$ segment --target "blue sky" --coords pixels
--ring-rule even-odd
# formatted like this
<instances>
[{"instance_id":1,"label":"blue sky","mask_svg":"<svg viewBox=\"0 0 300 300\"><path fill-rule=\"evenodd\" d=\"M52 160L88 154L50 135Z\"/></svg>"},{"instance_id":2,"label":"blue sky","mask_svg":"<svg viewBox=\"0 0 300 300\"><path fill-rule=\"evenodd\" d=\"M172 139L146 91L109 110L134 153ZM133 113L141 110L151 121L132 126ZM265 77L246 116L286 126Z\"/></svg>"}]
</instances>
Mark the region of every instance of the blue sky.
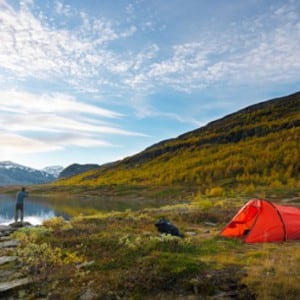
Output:
<instances>
[{"instance_id":1,"label":"blue sky","mask_svg":"<svg viewBox=\"0 0 300 300\"><path fill-rule=\"evenodd\" d=\"M61 1L33 0L16 1L0 0L0 160L11 160L18 163L37 168L53 165L67 166L72 163L106 163L132 155L159 141L177 136L254 103L299 91L300 65L300 2L295 0L244 0L211 1L197 0L111 0Z\"/></svg>"}]
</instances>

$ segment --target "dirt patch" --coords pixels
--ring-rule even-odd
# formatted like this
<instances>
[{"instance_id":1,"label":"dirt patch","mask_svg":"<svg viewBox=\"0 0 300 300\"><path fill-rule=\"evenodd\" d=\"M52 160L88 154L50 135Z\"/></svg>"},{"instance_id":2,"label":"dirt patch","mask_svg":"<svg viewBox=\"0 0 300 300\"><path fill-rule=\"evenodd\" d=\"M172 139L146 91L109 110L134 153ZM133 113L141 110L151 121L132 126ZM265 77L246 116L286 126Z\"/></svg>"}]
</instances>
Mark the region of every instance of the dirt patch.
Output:
<instances>
[{"instance_id":1,"label":"dirt patch","mask_svg":"<svg viewBox=\"0 0 300 300\"><path fill-rule=\"evenodd\" d=\"M247 273L237 267L229 267L224 269L218 270L214 270L202 273L190 280L191 287L195 295L204 296L208 297L208 299L233 299L250 300L254 300L255 296L249 289L246 285L242 283L243 277L247 276Z\"/></svg>"}]
</instances>

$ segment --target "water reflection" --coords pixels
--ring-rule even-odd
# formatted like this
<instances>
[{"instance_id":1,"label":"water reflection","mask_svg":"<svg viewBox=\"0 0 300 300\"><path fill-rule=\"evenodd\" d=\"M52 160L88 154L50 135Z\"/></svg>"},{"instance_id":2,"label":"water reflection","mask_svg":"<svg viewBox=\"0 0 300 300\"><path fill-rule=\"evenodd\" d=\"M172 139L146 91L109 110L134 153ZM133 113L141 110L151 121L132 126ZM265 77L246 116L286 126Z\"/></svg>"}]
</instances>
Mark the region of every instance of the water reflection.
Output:
<instances>
[{"instance_id":1,"label":"water reflection","mask_svg":"<svg viewBox=\"0 0 300 300\"><path fill-rule=\"evenodd\" d=\"M75 196L71 194L65 193L47 194L38 196L30 193L28 198L25 199L24 221L27 221L35 225L41 224L43 221L56 216L61 216L65 219L69 219L71 217L81 215L91 215L99 212L100 211L123 211L127 209L133 210L137 210L145 208L150 208L159 207L167 204L171 204L170 200L144 197L132 193L132 195L119 195L116 190L111 190L109 194L105 193L94 196L89 195L81 196ZM8 195L0 194L0 224L8 224L14 222L15 194Z\"/></svg>"},{"instance_id":2,"label":"water reflection","mask_svg":"<svg viewBox=\"0 0 300 300\"><path fill-rule=\"evenodd\" d=\"M25 204L24 221L29 222L34 225L40 225L44 220L52 218L61 215L53 210L52 208L45 203L38 202L33 199L26 199ZM14 195L0 195L0 225L7 225L14 222L14 215L15 199Z\"/></svg>"}]
</instances>

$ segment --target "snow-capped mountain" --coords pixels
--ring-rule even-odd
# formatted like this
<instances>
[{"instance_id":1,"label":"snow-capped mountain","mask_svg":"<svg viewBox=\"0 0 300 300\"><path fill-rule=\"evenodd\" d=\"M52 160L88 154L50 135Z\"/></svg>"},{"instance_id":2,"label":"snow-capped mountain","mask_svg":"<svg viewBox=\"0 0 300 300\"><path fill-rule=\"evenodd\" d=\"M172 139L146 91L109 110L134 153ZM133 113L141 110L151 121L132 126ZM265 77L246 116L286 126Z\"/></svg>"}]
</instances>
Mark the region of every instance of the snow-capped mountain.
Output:
<instances>
[{"instance_id":1,"label":"snow-capped mountain","mask_svg":"<svg viewBox=\"0 0 300 300\"><path fill-rule=\"evenodd\" d=\"M56 178L58 177L61 172L64 168L63 166L56 165L54 166L48 166L42 169L42 171L46 172L52 175Z\"/></svg>"},{"instance_id":2,"label":"snow-capped mountain","mask_svg":"<svg viewBox=\"0 0 300 300\"><path fill-rule=\"evenodd\" d=\"M48 183L54 181L55 177L51 174L44 171L39 170L28 167L9 161L2 161L0 164L0 186L13 185L20 185L39 184Z\"/></svg>"}]
</instances>

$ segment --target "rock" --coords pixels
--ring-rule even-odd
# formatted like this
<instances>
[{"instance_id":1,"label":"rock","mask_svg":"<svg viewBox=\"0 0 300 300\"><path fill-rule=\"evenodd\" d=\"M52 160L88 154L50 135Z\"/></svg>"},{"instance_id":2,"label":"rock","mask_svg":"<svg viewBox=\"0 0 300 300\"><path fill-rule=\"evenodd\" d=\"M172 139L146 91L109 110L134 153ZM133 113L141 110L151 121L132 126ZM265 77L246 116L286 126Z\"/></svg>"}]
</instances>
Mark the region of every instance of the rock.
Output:
<instances>
[{"instance_id":1,"label":"rock","mask_svg":"<svg viewBox=\"0 0 300 300\"><path fill-rule=\"evenodd\" d=\"M7 240L9 241L0 242L0 249L3 248L7 248L16 247L18 245L18 241L16 240Z\"/></svg>"},{"instance_id":2,"label":"rock","mask_svg":"<svg viewBox=\"0 0 300 300\"><path fill-rule=\"evenodd\" d=\"M228 292L220 292L215 295L211 298L212 300L223 299L237 299L238 295L236 291L230 291Z\"/></svg>"},{"instance_id":3,"label":"rock","mask_svg":"<svg viewBox=\"0 0 300 300\"><path fill-rule=\"evenodd\" d=\"M28 222L14 222L8 225L10 226L10 227L15 229L23 227L28 227L32 226L32 224Z\"/></svg>"},{"instance_id":4,"label":"rock","mask_svg":"<svg viewBox=\"0 0 300 300\"><path fill-rule=\"evenodd\" d=\"M6 236L10 234L16 230L10 226L4 225L0 225L0 230L1 236Z\"/></svg>"},{"instance_id":5,"label":"rock","mask_svg":"<svg viewBox=\"0 0 300 300\"><path fill-rule=\"evenodd\" d=\"M206 225L211 226L215 226L218 224L211 222L207 222L209 221L203 223Z\"/></svg>"},{"instance_id":6,"label":"rock","mask_svg":"<svg viewBox=\"0 0 300 300\"><path fill-rule=\"evenodd\" d=\"M6 225L0 225L0 232L5 231L10 229L10 227Z\"/></svg>"},{"instance_id":7,"label":"rock","mask_svg":"<svg viewBox=\"0 0 300 300\"><path fill-rule=\"evenodd\" d=\"M7 280L8 277L10 277L16 273L16 271L11 269L7 270L1 270L0 277L0 281L2 281L2 279Z\"/></svg>"},{"instance_id":8,"label":"rock","mask_svg":"<svg viewBox=\"0 0 300 300\"><path fill-rule=\"evenodd\" d=\"M185 235L189 236L193 236L197 235L197 233L193 231L187 231L189 232L185 232Z\"/></svg>"},{"instance_id":9,"label":"rock","mask_svg":"<svg viewBox=\"0 0 300 300\"><path fill-rule=\"evenodd\" d=\"M0 242L5 241L11 240L11 237L7 236L0 236Z\"/></svg>"},{"instance_id":10,"label":"rock","mask_svg":"<svg viewBox=\"0 0 300 300\"><path fill-rule=\"evenodd\" d=\"M15 288L23 286L28 284L29 282L30 284L30 279L28 278L23 278L21 279L13 280L8 282L4 282L0 283L0 295L4 292L11 290Z\"/></svg>"},{"instance_id":11,"label":"rock","mask_svg":"<svg viewBox=\"0 0 300 300\"><path fill-rule=\"evenodd\" d=\"M79 297L79 300L91 300L96 299L97 295L94 291L89 288Z\"/></svg>"},{"instance_id":12,"label":"rock","mask_svg":"<svg viewBox=\"0 0 300 300\"><path fill-rule=\"evenodd\" d=\"M12 262L16 260L17 260L17 256L3 256L1 257L0 258L0 265L6 264L7 263Z\"/></svg>"},{"instance_id":13,"label":"rock","mask_svg":"<svg viewBox=\"0 0 300 300\"><path fill-rule=\"evenodd\" d=\"M78 269L90 266L94 264L96 262L94 261L90 261L88 262L84 262L78 265L77 268L80 268Z\"/></svg>"}]
</instances>

